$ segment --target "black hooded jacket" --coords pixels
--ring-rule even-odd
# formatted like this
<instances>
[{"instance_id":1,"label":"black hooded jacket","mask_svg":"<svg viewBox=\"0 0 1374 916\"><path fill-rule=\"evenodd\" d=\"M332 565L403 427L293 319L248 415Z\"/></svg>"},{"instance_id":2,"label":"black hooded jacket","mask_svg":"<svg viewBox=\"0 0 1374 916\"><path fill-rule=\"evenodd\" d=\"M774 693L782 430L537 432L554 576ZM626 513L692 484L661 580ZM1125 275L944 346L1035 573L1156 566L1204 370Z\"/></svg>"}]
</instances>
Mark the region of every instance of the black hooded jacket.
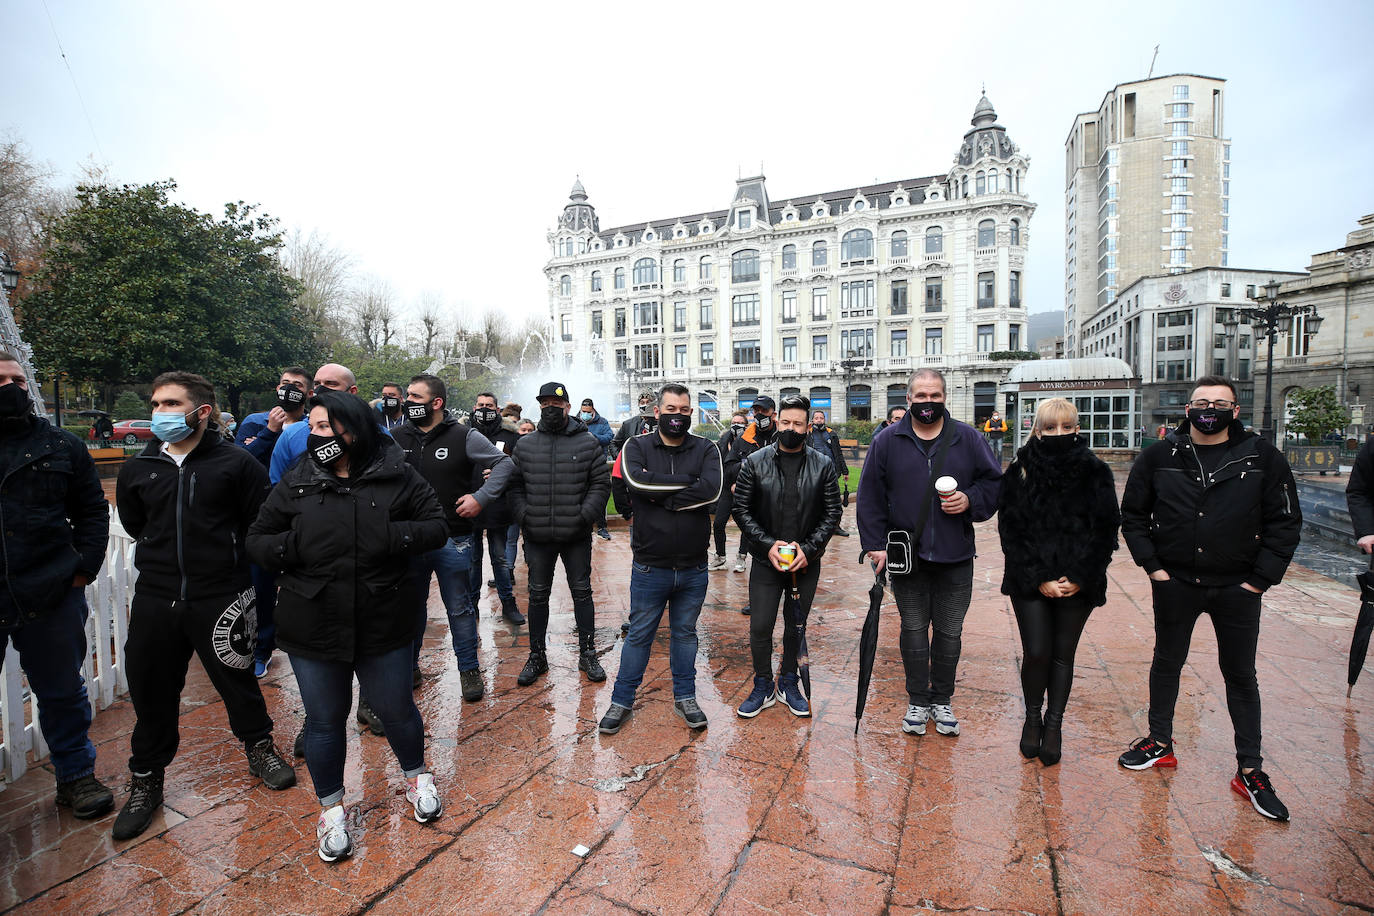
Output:
<instances>
[{"instance_id":1,"label":"black hooded jacket","mask_svg":"<svg viewBox=\"0 0 1374 916\"><path fill-rule=\"evenodd\" d=\"M540 427L519 439L513 453L514 468L507 491L515 521L519 523L526 538L539 542L566 542L588 535L605 508L610 492L609 474L604 449L578 419L568 416L565 427L555 432Z\"/></svg>"},{"instance_id":2,"label":"black hooded jacket","mask_svg":"<svg viewBox=\"0 0 1374 916\"><path fill-rule=\"evenodd\" d=\"M1078 585L1092 608L1106 604L1107 569L1118 543L1120 515L1112 470L1090 451L1083 436L1076 436L1074 446L1063 455L1048 455L1039 438L1033 437L1023 446L1003 476L998 505L998 531L1005 557L1002 593L1013 596L1037 597L1040 583L1064 577Z\"/></svg>"}]
</instances>

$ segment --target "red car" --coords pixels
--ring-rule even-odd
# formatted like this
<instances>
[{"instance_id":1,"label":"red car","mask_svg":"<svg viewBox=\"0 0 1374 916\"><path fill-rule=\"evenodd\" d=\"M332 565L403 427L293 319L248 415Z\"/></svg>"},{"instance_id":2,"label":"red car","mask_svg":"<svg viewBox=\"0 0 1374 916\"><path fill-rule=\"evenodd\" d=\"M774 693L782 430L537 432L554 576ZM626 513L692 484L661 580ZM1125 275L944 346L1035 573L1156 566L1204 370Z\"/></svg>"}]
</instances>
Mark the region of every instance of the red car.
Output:
<instances>
[{"instance_id":1,"label":"red car","mask_svg":"<svg viewBox=\"0 0 1374 916\"><path fill-rule=\"evenodd\" d=\"M117 421L114 425L113 440L122 440L125 444L132 445L142 441L154 439L150 420L131 420Z\"/></svg>"}]
</instances>

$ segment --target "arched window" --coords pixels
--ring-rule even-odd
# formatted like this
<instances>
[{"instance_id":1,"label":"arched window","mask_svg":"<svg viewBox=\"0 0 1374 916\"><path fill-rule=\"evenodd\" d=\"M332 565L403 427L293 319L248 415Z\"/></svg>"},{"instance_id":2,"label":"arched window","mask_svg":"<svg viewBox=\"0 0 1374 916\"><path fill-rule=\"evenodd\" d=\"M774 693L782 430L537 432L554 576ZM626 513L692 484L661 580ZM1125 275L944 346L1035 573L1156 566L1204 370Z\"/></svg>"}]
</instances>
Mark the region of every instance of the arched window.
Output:
<instances>
[{"instance_id":1,"label":"arched window","mask_svg":"<svg viewBox=\"0 0 1374 916\"><path fill-rule=\"evenodd\" d=\"M634 263L633 270L633 286L638 287L658 283L658 271L657 262L651 258L641 258Z\"/></svg>"},{"instance_id":2,"label":"arched window","mask_svg":"<svg viewBox=\"0 0 1374 916\"><path fill-rule=\"evenodd\" d=\"M792 270L796 268L796 246L792 244L783 245L782 254L782 268L785 270Z\"/></svg>"},{"instance_id":3,"label":"arched window","mask_svg":"<svg viewBox=\"0 0 1374 916\"><path fill-rule=\"evenodd\" d=\"M676 259L673 264L673 282L676 284L682 284L686 282L685 277L685 259Z\"/></svg>"},{"instance_id":4,"label":"arched window","mask_svg":"<svg viewBox=\"0 0 1374 916\"><path fill-rule=\"evenodd\" d=\"M976 175L975 184L975 195L984 195L986 192L986 176L983 171L979 171Z\"/></svg>"},{"instance_id":5,"label":"arched window","mask_svg":"<svg viewBox=\"0 0 1374 916\"><path fill-rule=\"evenodd\" d=\"M623 267L616 267L614 274L614 289L619 290L625 289L625 279L626 281L625 270Z\"/></svg>"},{"instance_id":6,"label":"arched window","mask_svg":"<svg viewBox=\"0 0 1374 916\"><path fill-rule=\"evenodd\" d=\"M1010 222L1010 245L1017 246L1021 245L1020 232L1021 226L1019 220L1013 218Z\"/></svg>"},{"instance_id":7,"label":"arched window","mask_svg":"<svg viewBox=\"0 0 1374 916\"><path fill-rule=\"evenodd\" d=\"M699 261L699 280L704 281L708 281L712 279L712 260L711 256L707 255L701 257Z\"/></svg>"},{"instance_id":8,"label":"arched window","mask_svg":"<svg viewBox=\"0 0 1374 916\"><path fill-rule=\"evenodd\" d=\"M977 229L977 248L992 248L995 244L995 222L990 219L986 219L979 222Z\"/></svg>"},{"instance_id":9,"label":"arched window","mask_svg":"<svg viewBox=\"0 0 1374 916\"><path fill-rule=\"evenodd\" d=\"M602 290L602 275L600 271L593 271L590 280L590 288L592 292L598 292Z\"/></svg>"},{"instance_id":10,"label":"arched window","mask_svg":"<svg viewBox=\"0 0 1374 916\"><path fill-rule=\"evenodd\" d=\"M925 254L939 254L943 253L943 239L941 226L932 226L926 230L925 237Z\"/></svg>"},{"instance_id":11,"label":"arched window","mask_svg":"<svg viewBox=\"0 0 1374 916\"><path fill-rule=\"evenodd\" d=\"M560 277L559 286L559 291L561 296L571 296L571 276L565 274Z\"/></svg>"},{"instance_id":12,"label":"arched window","mask_svg":"<svg viewBox=\"0 0 1374 916\"><path fill-rule=\"evenodd\" d=\"M812 267L823 267L827 266L828 260L828 250L827 243L823 240L814 242L812 249Z\"/></svg>"},{"instance_id":13,"label":"arched window","mask_svg":"<svg viewBox=\"0 0 1374 916\"><path fill-rule=\"evenodd\" d=\"M760 276L759 259L759 253L757 249L744 249L733 254L731 261L731 279L732 283L757 282Z\"/></svg>"},{"instance_id":14,"label":"arched window","mask_svg":"<svg viewBox=\"0 0 1374 916\"><path fill-rule=\"evenodd\" d=\"M968 176L965 174L962 178L962 196L965 197L969 196Z\"/></svg>"},{"instance_id":15,"label":"arched window","mask_svg":"<svg viewBox=\"0 0 1374 916\"><path fill-rule=\"evenodd\" d=\"M906 231L902 230L898 230L892 233L890 244L890 256L894 258L908 256L908 235Z\"/></svg>"},{"instance_id":16,"label":"arched window","mask_svg":"<svg viewBox=\"0 0 1374 916\"><path fill-rule=\"evenodd\" d=\"M855 229L843 234L841 249L841 262L872 260L874 255L873 250L873 233L867 229Z\"/></svg>"},{"instance_id":17,"label":"arched window","mask_svg":"<svg viewBox=\"0 0 1374 916\"><path fill-rule=\"evenodd\" d=\"M989 193L998 193L999 189L999 172L996 168L989 171L989 178L988 189Z\"/></svg>"}]
</instances>

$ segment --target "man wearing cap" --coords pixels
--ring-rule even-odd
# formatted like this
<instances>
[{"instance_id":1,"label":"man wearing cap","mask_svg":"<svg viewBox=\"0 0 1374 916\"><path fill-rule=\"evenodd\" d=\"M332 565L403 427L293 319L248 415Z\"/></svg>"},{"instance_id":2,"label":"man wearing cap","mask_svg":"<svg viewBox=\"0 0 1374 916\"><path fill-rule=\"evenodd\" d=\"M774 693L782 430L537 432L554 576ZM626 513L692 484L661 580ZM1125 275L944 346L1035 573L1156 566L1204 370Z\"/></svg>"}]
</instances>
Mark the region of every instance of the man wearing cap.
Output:
<instances>
[{"instance_id":1,"label":"man wearing cap","mask_svg":"<svg viewBox=\"0 0 1374 916\"><path fill-rule=\"evenodd\" d=\"M619 454L625 443L630 437L652 431L657 427L657 420L654 414L654 407L653 398L647 394L640 394L638 401L638 407L639 415L625 420L618 429L612 444L612 457Z\"/></svg>"},{"instance_id":2,"label":"man wearing cap","mask_svg":"<svg viewBox=\"0 0 1374 916\"><path fill-rule=\"evenodd\" d=\"M528 577L528 615L530 655L517 680L521 686L529 685L548 670L546 647L550 595L556 561L561 558L572 597L579 639L579 668L593 681L605 681L606 675L596 655L594 640L594 606L591 583L591 537L593 527L605 508L610 488L605 451L578 418L569 416L571 402L563 384L549 381L539 391L540 418L535 431L517 441L513 456L514 468L508 489L513 515L523 530Z\"/></svg>"},{"instance_id":3,"label":"man wearing cap","mask_svg":"<svg viewBox=\"0 0 1374 916\"><path fill-rule=\"evenodd\" d=\"M743 462L753 453L772 444L776 436L776 426L775 421L776 403L771 397L764 395L757 398L752 405L755 420L732 442L729 454L725 456L724 462L726 479L736 479ZM750 543L742 527L736 563L733 568L734 572L741 573L746 570L750 551ZM743 611L748 614L748 606Z\"/></svg>"},{"instance_id":4,"label":"man wearing cap","mask_svg":"<svg viewBox=\"0 0 1374 916\"><path fill-rule=\"evenodd\" d=\"M613 439L613 435L608 421L598 413L592 399L586 397L582 402L578 417L597 441L604 449L608 449ZM597 522L596 531L597 535L605 540L612 540L607 525L604 505L601 514Z\"/></svg>"}]
</instances>

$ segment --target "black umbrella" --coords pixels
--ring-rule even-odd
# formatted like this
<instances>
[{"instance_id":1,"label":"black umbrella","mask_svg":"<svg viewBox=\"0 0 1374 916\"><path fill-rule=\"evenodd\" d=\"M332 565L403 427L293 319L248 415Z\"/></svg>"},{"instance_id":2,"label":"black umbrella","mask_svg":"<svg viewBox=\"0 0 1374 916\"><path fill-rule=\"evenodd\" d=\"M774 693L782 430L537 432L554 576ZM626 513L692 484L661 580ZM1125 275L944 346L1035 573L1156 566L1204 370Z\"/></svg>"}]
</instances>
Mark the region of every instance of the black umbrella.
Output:
<instances>
[{"instance_id":1,"label":"black umbrella","mask_svg":"<svg viewBox=\"0 0 1374 916\"><path fill-rule=\"evenodd\" d=\"M875 574L874 585L869 589L870 605L863 626L859 649L859 671L855 713L856 717L855 734L858 733L859 724L865 708L875 659L878 636L880 607L884 597L885 575L882 571Z\"/></svg>"},{"instance_id":2,"label":"black umbrella","mask_svg":"<svg viewBox=\"0 0 1374 916\"><path fill-rule=\"evenodd\" d=\"M78 411L78 416L85 417L94 417L92 418L106 417L110 416L106 411L95 409L90 409L86 410Z\"/></svg>"},{"instance_id":3,"label":"black umbrella","mask_svg":"<svg viewBox=\"0 0 1374 916\"><path fill-rule=\"evenodd\" d=\"M1374 559L1371 559L1371 570L1355 576L1361 587L1362 604L1357 617L1351 646L1348 673L1348 685L1347 696L1350 696L1367 656L1372 631L1374 631Z\"/></svg>"},{"instance_id":4,"label":"black umbrella","mask_svg":"<svg viewBox=\"0 0 1374 916\"><path fill-rule=\"evenodd\" d=\"M783 604L783 612L785 629L784 640L790 636L793 643L802 687L808 700L812 699L812 692L809 668L809 656L806 639L806 617L802 610L796 583L796 572L791 576L791 584L786 593Z\"/></svg>"}]
</instances>

